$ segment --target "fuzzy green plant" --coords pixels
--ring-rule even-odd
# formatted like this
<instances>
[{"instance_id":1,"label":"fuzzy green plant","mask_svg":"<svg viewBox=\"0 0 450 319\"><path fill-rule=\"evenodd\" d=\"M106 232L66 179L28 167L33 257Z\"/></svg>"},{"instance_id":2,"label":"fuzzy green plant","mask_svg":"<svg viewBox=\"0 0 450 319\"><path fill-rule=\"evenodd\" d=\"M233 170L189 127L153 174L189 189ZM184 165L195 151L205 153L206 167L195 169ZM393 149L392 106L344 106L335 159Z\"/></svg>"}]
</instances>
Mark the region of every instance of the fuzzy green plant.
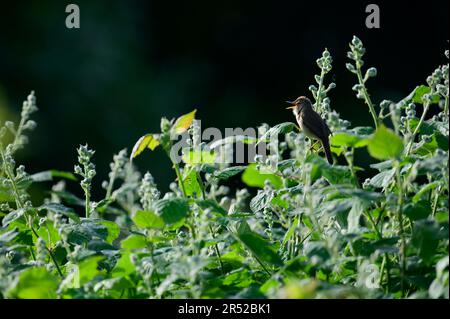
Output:
<instances>
[{"instance_id":1,"label":"fuzzy green plant","mask_svg":"<svg viewBox=\"0 0 450 319\"><path fill-rule=\"evenodd\" d=\"M161 132L146 134L137 141L130 155L123 149L113 156L108 176L102 184L104 192L98 199L92 191L96 174L92 151L87 145L77 148L78 159L74 174L57 170L29 173L15 161L15 154L26 146L27 134L36 124L29 118L37 108L34 92L24 102L19 126L7 121L0 129L0 298L367 298L449 298L449 180L448 63L440 66L426 79L400 101L384 100L378 105L373 104L366 82L377 73L373 67L363 72L364 45L356 36L350 44L349 58L355 62L346 66L358 79L354 89L367 106L373 121L373 126L359 126L339 117L330 91L336 86L326 78L333 68L331 51L325 50L317 62L320 71L310 89L316 109L326 120L333 133L329 140L336 160L332 166L319 155L309 139L291 122L272 125L263 124L258 128L262 136L259 140L245 136L217 141L218 149L209 150L201 140L200 124L195 120L196 110L172 120L161 119ZM151 156L134 159L146 150L152 151L161 148L173 166L175 179L166 193L161 192L152 174L156 167L143 174L138 170L139 161L151 160ZM248 144L265 142L270 156L257 155L252 163L237 166L221 159L233 158L232 150L237 139ZM43 182L42 187L50 185L45 200L40 203L30 201L29 186ZM175 150L180 135L187 139L182 148ZM234 190L237 179L243 187ZM284 139L271 138L283 134ZM80 187L65 187L79 183ZM79 189L73 194L67 189Z\"/></svg>"}]
</instances>

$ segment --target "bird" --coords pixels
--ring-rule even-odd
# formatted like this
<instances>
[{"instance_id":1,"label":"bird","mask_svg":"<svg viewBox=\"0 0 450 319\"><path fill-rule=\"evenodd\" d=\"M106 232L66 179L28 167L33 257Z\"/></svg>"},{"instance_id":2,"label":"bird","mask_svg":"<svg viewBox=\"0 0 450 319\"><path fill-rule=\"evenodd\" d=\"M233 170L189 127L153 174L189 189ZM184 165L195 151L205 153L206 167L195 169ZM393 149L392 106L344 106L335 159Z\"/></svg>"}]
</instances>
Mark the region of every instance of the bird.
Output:
<instances>
[{"instance_id":1,"label":"bird","mask_svg":"<svg viewBox=\"0 0 450 319\"><path fill-rule=\"evenodd\" d=\"M334 163L331 153L329 141L329 136L331 133L331 131L326 123L317 112L315 112L312 106L310 99L304 96L301 96L293 101L285 101L291 105L286 109L292 109L297 121L298 125L305 135L311 139L320 141L321 143L327 159L330 164Z\"/></svg>"}]
</instances>

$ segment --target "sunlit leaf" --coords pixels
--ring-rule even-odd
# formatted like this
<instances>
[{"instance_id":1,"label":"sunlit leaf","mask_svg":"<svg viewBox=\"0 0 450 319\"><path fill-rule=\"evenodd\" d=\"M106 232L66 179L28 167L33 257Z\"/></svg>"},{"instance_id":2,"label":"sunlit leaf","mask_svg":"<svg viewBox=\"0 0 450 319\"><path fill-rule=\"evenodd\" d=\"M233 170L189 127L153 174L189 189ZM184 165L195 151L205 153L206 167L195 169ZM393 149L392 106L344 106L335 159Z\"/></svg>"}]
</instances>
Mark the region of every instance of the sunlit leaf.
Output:
<instances>
[{"instance_id":1,"label":"sunlit leaf","mask_svg":"<svg viewBox=\"0 0 450 319\"><path fill-rule=\"evenodd\" d=\"M146 148L148 148L153 151L156 147L160 145L159 135L155 134L146 134L139 139L134 146L130 157L132 159L136 157L142 153Z\"/></svg>"},{"instance_id":2,"label":"sunlit leaf","mask_svg":"<svg viewBox=\"0 0 450 319\"><path fill-rule=\"evenodd\" d=\"M403 149L403 142L401 138L397 135L390 129L386 128L384 125L380 125L377 131L369 141L368 145L368 149L371 156L377 159L381 160L392 159L398 157L402 153Z\"/></svg>"},{"instance_id":3,"label":"sunlit leaf","mask_svg":"<svg viewBox=\"0 0 450 319\"><path fill-rule=\"evenodd\" d=\"M140 228L146 229L157 228L155 229L163 228L164 226L164 222L162 218L153 212L151 211L146 211L138 210L132 217L132 219L136 225Z\"/></svg>"},{"instance_id":4,"label":"sunlit leaf","mask_svg":"<svg viewBox=\"0 0 450 319\"><path fill-rule=\"evenodd\" d=\"M202 194L202 188L198 179L198 174L195 169L191 169L193 170L186 170L185 172L185 176L183 176L183 183L186 194L186 196L191 196L200 197ZM180 183L180 187L181 189L181 185Z\"/></svg>"},{"instance_id":5,"label":"sunlit leaf","mask_svg":"<svg viewBox=\"0 0 450 319\"><path fill-rule=\"evenodd\" d=\"M192 123L195 118L195 115L197 111L196 109L188 113L183 115L179 117L176 121L173 126L174 133L176 134L180 134L186 131L190 127Z\"/></svg>"},{"instance_id":6,"label":"sunlit leaf","mask_svg":"<svg viewBox=\"0 0 450 319\"><path fill-rule=\"evenodd\" d=\"M30 299L52 299L56 298L56 290L58 287L59 282L58 278L50 273L43 267L33 267L25 270L19 275L18 282L6 293L13 298Z\"/></svg>"},{"instance_id":7,"label":"sunlit leaf","mask_svg":"<svg viewBox=\"0 0 450 319\"><path fill-rule=\"evenodd\" d=\"M217 155L213 152L202 150L195 150L185 149L187 150L183 150L183 153L182 158L183 162L190 165L203 164L211 164L215 163L216 156Z\"/></svg>"},{"instance_id":8,"label":"sunlit leaf","mask_svg":"<svg viewBox=\"0 0 450 319\"><path fill-rule=\"evenodd\" d=\"M367 137L368 136L363 136L350 132L339 132L341 133L337 133L333 134L330 140L330 144L334 146L341 146L352 147L356 148L363 147L367 145L369 141Z\"/></svg>"},{"instance_id":9,"label":"sunlit leaf","mask_svg":"<svg viewBox=\"0 0 450 319\"><path fill-rule=\"evenodd\" d=\"M242 180L245 184L249 186L254 187L264 188L266 181L271 183L275 188L280 188L282 185L282 181L280 177L276 175L269 173L264 173L257 170L255 163L252 163L247 166L242 176Z\"/></svg>"}]
</instances>

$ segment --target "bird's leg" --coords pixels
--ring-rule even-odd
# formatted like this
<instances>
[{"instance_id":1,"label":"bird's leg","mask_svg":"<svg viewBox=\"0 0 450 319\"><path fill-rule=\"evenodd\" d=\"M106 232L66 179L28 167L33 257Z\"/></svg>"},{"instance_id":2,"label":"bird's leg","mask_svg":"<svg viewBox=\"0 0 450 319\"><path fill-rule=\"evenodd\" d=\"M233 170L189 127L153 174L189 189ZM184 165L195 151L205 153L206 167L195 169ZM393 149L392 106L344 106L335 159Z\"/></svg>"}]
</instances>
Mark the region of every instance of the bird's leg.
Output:
<instances>
[{"instance_id":1,"label":"bird's leg","mask_svg":"<svg viewBox=\"0 0 450 319\"><path fill-rule=\"evenodd\" d=\"M315 142L311 145L310 150L310 151L314 150L315 147L318 142L319 144L319 141L314 141ZM310 140L312 141L314 140Z\"/></svg>"}]
</instances>

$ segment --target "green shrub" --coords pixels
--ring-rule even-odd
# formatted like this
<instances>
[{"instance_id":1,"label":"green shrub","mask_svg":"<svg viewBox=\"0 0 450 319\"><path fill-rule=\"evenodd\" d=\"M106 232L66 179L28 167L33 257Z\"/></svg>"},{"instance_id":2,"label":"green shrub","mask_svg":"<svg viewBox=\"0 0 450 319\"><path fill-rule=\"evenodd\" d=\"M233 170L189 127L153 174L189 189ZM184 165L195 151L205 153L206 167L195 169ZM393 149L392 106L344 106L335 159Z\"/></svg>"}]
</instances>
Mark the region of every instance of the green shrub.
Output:
<instances>
[{"instance_id":1,"label":"green shrub","mask_svg":"<svg viewBox=\"0 0 450 319\"><path fill-rule=\"evenodd\" d=\"M124 149L113 157L109 179L103 183L105 194L103 199L91 198L91 186L95 181L94 151L80 145L74 173L51 170L30 175L14 161L15 153L26 145L28 132L36 125L29 117L37 108L33 91L24 103L19 126L7 121L0 131L0 219L0 296L4 298L357 298L449 298L448 168L449 102L448 64L440 67L408 96L398 102L384 100L378 105L371 99L366 83L377 74L375 67L363 71L364 46L355 36L350 45L348 70L355 74L357 83L353 88L367 107L374 121L374 127L353 127L332 109L328 92L336 87L334 83L326 84L326 76L332 68L332 57L326 49L317 63L321 74L314 76L317 84L310 86L315 108L327 121L333 133L331 137L332 153L345 165L328 164L293 123L283 123L270 129L268 134L284 134L284 142L268 145L277 151L271 160L278 165L269 173L263 170L268 163L260 158L248 166L233 166L215 163L215 154L202 148L194 111L174 121L161 119L161 133L145 135L137 142L131 154L132 159L147 149L165 151L172 162L177 178L168 193L162 195L149 172L141 176ZM359 175L362 169L354 164L356 148L365 148L377 162L370 166L379 172L363 181ZM27 190L32 183L55 181L48 197L40 206L32 205ZM191 149L185 150L182 164L176 162L171 154L172 136L189 133ZM245 185L259 189L251 199L248 189L239 189L232 193L226 185L228 179L240 174ZM79 181L84 199L66 191L65 184ZM223 140L225 153L232 141ZM245 138L244 143L258 142Z\"/></svg>"}]
</instances>

